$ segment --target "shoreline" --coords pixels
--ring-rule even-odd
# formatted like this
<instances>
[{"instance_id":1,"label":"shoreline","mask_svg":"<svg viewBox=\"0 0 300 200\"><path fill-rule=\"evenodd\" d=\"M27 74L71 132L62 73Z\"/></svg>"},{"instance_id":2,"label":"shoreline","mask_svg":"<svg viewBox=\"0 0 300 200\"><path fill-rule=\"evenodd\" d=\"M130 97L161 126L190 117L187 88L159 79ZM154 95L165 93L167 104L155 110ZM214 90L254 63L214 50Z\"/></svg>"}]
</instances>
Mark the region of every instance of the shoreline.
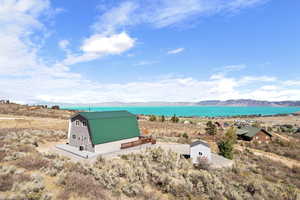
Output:
<instances>
[{"instance_id":1,"label":"shoreline","mask_svg":"<svg viewBox=\"0 0 300 200\"><path fill-rule=\"evenodd\" d=\"M242 115L229 115L211 116L200 116L192 115L188 116L184 115L175 115L176 116L180 118L193 118L212 119L219 119L242 118L267 117L274 117L293 116L300 116L300 111L297 111L292 113L266 114L254 114L246 115L248 114ZM173 115L166 115L148 114L136 114L134 115L141 116L150 116L152 115L157 116L161 116L170 117L175 116ZM89 112L86 110L81 110L71 109L61 108L60 110L72 111L73 112ZM93 112L95 111L90 111Z\"/></svg>"}]
</instances>

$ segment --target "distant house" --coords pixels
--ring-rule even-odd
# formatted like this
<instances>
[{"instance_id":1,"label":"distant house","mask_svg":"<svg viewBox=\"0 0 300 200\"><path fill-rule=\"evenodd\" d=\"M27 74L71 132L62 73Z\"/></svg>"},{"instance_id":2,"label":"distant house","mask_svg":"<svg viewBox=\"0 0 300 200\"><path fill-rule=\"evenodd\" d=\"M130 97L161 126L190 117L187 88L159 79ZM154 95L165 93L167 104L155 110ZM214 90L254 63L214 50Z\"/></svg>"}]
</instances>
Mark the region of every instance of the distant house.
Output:
<instances>
[{"instance_id":1,"label":"distant house","mask_svg":"<svg viewBox=\"0 0 300 200\"><path fill-rule=\"evenodd\" d=\"M112 152L120 150L122 144L131 142L135 141L139 139L140 133L136 116L126 111L109 111L105 112L80 112L71 117L69 121L68 144L79 149L80 150L84 150L92 152L99 152L103 153Z\"/></svg>"},{"instance_id":2,"label":"distant house","mask_svg":"<svg viewBox=\"0 0 300 200\"><path fill-rule=\"evenodd\" d=\"M227 122L224 122L223 127L229 127L231 125Z\"/></svg>"},{"instance_id":3,"label":"distant house","mask_svg":"<svg viewBox=\"0 0 300 200\"><path fill-rule=\"evenodd\" d=\"M243 140L248 141L262 143L269 143L271 140L272 135L267 131L266 130L251 126L248 126L244 127L237 129L237 134L238 138Z\"/></svg>"},{"instance_id":4,"label":"distant house","mask_svg":"<svg viewBox=\"0 0 300 200\"><path fill-rule=\"evenodd\" d=\"M198 158L202 158L207 159L208 162L212 161L211 160L211 150L209 144L205 142L201 141L194 141L190 146L190 156L192 160L193 163L198 163Z\"/></svg>"}]
</instances>

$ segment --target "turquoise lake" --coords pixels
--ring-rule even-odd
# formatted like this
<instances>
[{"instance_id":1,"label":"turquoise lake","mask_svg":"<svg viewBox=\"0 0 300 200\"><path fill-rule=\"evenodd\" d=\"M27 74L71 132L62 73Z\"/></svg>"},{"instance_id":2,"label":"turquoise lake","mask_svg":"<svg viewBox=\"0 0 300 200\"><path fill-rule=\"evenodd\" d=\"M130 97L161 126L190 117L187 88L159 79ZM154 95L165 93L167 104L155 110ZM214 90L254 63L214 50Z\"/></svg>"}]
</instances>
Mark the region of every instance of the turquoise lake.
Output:
<instances>
[{"instance_id":1,"label":"turquoise lake","mask_svg":"<svg viewBox=\"0 0 300 200\"><path fill-rule=\"evenodd\" d=\"M87 111L103 111L127 110L128 111L135 114L156 115L161 115L170 116L174 115L181 116L193 116L208 117L227 116L250 115L265 115L284 114L288 114L300 111L300 107L242 107L208 106L155 106L143 107L134 106L130 107L72 107L62 107L62 109L82 110Z\"/></svg>"}]
</instances>

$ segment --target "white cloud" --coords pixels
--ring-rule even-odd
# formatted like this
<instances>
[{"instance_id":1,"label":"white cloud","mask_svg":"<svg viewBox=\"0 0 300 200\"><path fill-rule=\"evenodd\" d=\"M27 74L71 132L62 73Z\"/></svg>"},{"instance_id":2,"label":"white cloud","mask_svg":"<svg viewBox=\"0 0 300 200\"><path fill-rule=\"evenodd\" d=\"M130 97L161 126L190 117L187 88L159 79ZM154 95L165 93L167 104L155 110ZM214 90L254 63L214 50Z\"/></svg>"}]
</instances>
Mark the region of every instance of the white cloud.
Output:
<instances>
[{"instance_id":1,"label":"white cloud","mask_svg":"<svg viewBox=\"0 0 300 200\"><path fill-rule=\"evenodd\" d=\"M93 29L104 34L111 34L130 26L141 24L150 24L157 28L161 28L178 24L195 17L213 15L221 12L228 13L235 13L240 10L248 7L252 7L266 2L268 0L226 0L228 1L220 0L142 0L130 0L126 1L123 1L119 4L111 8L105 8L106 12L102 13L99 16L97 22L93 24Z\"/></svg>"},{"instance_id":2,"label":"white cloud","mask_svg":"<svg viewBox=\"0 0 300 200\"><path fill-rule=\"evenodd\" d=\"M111 36L104 36L99 34L95 34L83 41L83 43L81 47L82 52L78 54L73 54L69 52L67 55L67 58L62 62L66 65L72 65L77 63L90 61L101 58L101 57L109 55L118 55L130 49L134 46L135 42L135 39L131 38L127 33L123 32L122 33L110 35Z\"/></svg>"},{"instance_id":3,"label":"white cloud","mask_svg":"<svg viewBox=\"0 0 300 200\"><path fill-rule=\"evenodd\" d=\"M225 72L239 71L245 69L246 67L246 65L245 64L242 64L238 65L230 65L219 68L218 69Z\"/></svg>"},{"instance_id":4,"label":"white cloud","mask_svg":"<svg viewBox=\"0 0 300 200\"><path fill-rule=\"evenodd\" d=\"M70 43L68 40L61 40L61 42L60 40L58 44L60 48L65 50L68 46Z\"/></svg>"},{"instance_id":5,"label":"white cloud","mask_svg":"<svg viewBox=\"0 0 300 200\"><path fill-rule=\"evenodd\" d=\"M98 16L98 19L92 26L95 31L95 32L100 33L103 35L109 35L114 34L119 31L116 29L126 26L136 24L139 19L134 17L132 14L135 12L138 7L138 5L134 2L128 1L124 1L126 2L122 2L119 6L113 8L106 12L102 15Z\"/></svg>"},{"instance_id":6,"label":"white cloud","mask_svg":"<svg viewBox=\"0 0 300 200\"><path fill-rule=\"evenodd\" d=\"M156 61L151 61L143 60L145 61L141 61L134 64L134 66L142 66L149 65L153 65L159 63Z\"/></svg>"},{"instance_id":7,"label":"white cloud","mask_svg":"<svg viewBox=\"0 0 300 200\"><path fill-rule=\"evenodd\" d=\"M277 80L277 78L276 77L264 76L246 76L240 79L240 83L243 83L244 84L257 81L258 82L273 82Z\"/></svg>"},{"instance_id":8,"label":"white cloud","mask_svg":"<svg viewBox=\"0 0 300 200\"><path fill-rule=\"evenodd\" d=\"M289 86L300 86L300 80L290 80L283 82L284 85Z\"/></svg>"},{"instance_id":9,"label":"white cloud","mask_svg":"<svg viewBox=\"0 0 300 200\"><path fill-rule=\"evenodd\" d=\"M176 54L180 53L184 51L184 48L178 48L176 49L170 50L166 53L169 54Z\"/></svg>"},{"instance_id":10,"label":"white cloud","mask_svg":"<svg viewBox=\"0 0 300 200\"><path fill-rule=\"evenodd\" d=\"M106 37L102 35L98 34L96 34L85 40L81 48L84 52L90 53L109 54L119 54L133 47L135 42L135 40L129 36L128 35L127 33L123 32L119 34L114 34L110 36Z\"/></svg>"},{"instance_id":11,"label":"white cloud","mask_svg":"<svg viewBox=\"0 0 300 200\"><path fill-rule=\"evenodd\" d=\"M277 86L273 85L266 85L262 87L259 89L264 90L270 90L268 91L272 90L276 90L279 88Z\"/></svg>"}]
</instances>

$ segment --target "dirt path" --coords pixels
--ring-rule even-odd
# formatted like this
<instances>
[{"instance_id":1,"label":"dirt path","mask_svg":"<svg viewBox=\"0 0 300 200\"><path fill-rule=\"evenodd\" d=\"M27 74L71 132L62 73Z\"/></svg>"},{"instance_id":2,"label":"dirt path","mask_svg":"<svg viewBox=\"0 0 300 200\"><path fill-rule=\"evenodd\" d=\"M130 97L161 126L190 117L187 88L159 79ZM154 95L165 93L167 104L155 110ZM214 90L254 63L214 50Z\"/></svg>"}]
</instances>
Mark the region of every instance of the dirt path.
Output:
<instances>
[{"instance_id":1,"label":"dirt path","mask_svg":"<svg viewBox=\"0 0 300 200\"><path fill-rule=\"evenodd\" d=\"M251 148L247 148L247 149L253 153L255 154L253 155L261 156L265 157L274 161L278 161L287 166L291 168L294 166L300 167L300 163L299 161L288 158L281 156L278 155L273 153L263 151ZM235 145L235 149L239 150L240 151L245 151L246 148L241 146L239 145Z\"/></svg>"},{"instance_id":2,"label":"dirt path","mask_svg":"<svg viewBox=\"0 0 300 200\"><path fill-rule=\"evenodd\" d=\"M275 132L271 133L275 136L280 138L281 139L289 142L290 140L290 138L286 136L283 136L277 133L273 133Z\"/></svg>"},{"instance_id":3,"label":"dirt path","mask_svg":"<svg viewBox=\"0 0 300 200\"><path fill-rule=\"evenodd\" d=\"M53 150L54 148L55 150L55 145L59 144L63 144L66 143L66 139L62 139L62 140L55 142L49 142L43 143L39 143L39 146L37 148L38 151L42 153L48 152L52 152Z\"/></svg>"}]
</instances>

